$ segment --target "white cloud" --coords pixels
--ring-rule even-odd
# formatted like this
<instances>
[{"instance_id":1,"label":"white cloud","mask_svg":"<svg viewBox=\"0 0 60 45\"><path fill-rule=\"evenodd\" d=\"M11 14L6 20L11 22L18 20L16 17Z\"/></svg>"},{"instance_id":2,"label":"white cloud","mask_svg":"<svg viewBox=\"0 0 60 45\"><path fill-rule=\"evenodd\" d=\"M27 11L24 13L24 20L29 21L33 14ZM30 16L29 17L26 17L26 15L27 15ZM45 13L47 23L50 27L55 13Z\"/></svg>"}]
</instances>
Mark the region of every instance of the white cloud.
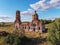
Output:
<instances>
[{"instance_id":1,"label":"white cloud","mask_svg":"<svg viewBox=\"0 0 60 45\"><path fill-rule=\"evenodd\" d=\"M0 15L0 22L13 22L14 20L14 18L8 15Z\"/></svg>"},{"instance_id":2,"label":"white cloud","mask_svg":"<svg viewBox=\"0 0 60 45\"><path fill-rule=\"evenodd\" d=\"M60 16L56 15L57 16L51 16L53 17L50 16L45 19L52 20L53 20L57 18L60 18Z\"/></svg>"},{"instance_id":3,"label":"white cloud","mask_svg":"<svg viewBox=\"0 0 60 45\"><path fill-rule=\"evenodd\" d=\"M60 0L51 0L49 1L45 0L41 0L33 4L30 4L31 7L36 10L46 10L52 8L60 8Z\"/></svg>"},{"instance_id":4,"label":"white cloud","mask_svg":"<svg viewBox=\"0 0 60 45\"><path fill-rule=\"evenodd\" d=\"M21 15L31 15L35 12L33 11L35 10L29 9L26 11L21 12Z\"/></svg>"}]
</instances>

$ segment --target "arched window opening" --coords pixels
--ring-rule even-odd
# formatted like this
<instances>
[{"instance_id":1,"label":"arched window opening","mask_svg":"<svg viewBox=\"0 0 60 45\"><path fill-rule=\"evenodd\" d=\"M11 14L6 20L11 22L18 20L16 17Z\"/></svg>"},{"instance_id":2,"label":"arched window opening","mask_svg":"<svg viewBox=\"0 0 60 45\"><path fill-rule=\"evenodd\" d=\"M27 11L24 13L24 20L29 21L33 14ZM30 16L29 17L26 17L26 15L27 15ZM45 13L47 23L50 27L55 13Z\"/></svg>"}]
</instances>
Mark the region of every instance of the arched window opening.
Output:
<instances>
[{"instance_id":1,"label":"arched window opening","mask_svg":"<svg viewBox=\"0 0 60 45\"><path fill-rule=\"evenodd\" d=\"M37 24L33 24L34 28L36 25Z\"/></svg>"},{"instance_id":2,"label":"arched window opening","mask_svg":"<svg viewBox=\"0 0 60 45\"><path fill-rule=\"evenodd\" d=\"M39 29L40 31L40 26Z\"/></svg>"},{"instance_id":3,"label":"arched window opening","mask_svg":"<svg viewBox=\"0 0 60 45\"><path fill-rule=\"evenodd\" d=\"M29 28L30 30L30 25Z\"/></svg>"},{"instance_id":4,"label":"arched window opening","mask_svg":"<svg viewBox=\"0 0 60 45\"><path fill-rule=\"evenodd\" d=\"M33 28L33 31L35 31L35 28Z\"/></svg>"},{"instance_id":5,"label":"arched window opening","mask_svg":"<svg viewBox=\"0 0 60 45\"><path fill-rule=\"evenodd\" d=\"M26 27L25 28L26 30Z\"/></svg>"}]
</instances>

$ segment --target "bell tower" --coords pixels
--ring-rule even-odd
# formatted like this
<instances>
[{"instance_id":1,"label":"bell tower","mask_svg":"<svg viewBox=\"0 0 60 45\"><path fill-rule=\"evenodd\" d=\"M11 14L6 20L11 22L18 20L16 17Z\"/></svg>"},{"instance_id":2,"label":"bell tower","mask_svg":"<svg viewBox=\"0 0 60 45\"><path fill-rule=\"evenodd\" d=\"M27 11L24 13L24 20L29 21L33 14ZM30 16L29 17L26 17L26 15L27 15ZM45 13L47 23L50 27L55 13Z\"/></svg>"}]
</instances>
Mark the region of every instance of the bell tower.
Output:
<instances>
[{"instance_id":1,"label":"bell tower","mask_svg":"<svg viewBox=\"0 0 60 45\"><path fill-rule=\"evenodd\" d=\"M34 20L38 20L38 13L37 15L36 10L33 16L32 14L32 18L33 22Z\"/></svg>"},{"instance_id":2,"label":"bell tower","mask_svg":"<svg viewBox=\"0 0 60 45\"><path fill-rule=\"evenodd\" d=\"M21 22L20 15L20 11L18 9L16 12L16 17L14 25L15 25L15 28L20 28Z\"/></svg>"}]
</instances>

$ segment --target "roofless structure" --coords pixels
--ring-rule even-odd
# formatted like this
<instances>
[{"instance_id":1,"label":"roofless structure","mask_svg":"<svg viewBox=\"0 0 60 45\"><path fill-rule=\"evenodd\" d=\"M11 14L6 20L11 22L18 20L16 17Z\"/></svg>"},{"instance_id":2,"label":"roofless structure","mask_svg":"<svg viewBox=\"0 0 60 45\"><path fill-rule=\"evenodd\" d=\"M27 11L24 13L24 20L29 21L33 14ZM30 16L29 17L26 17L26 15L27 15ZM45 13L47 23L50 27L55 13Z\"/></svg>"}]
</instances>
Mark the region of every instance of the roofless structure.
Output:
<instances>
[{"instance_id":1,"label":"roofless structure","mask_svg":"<svg viewBox=\"0 0 60 45\"><path fill-rule=\"evenodd\" d=\"M40 22L38 18L38 14L37 14L35 10L35 12L32 16L32 21L31 22L27 22L23 23L21 22L20 11L18 9L16 12L16 18L14 23L15 27L15 28L20 29L21 28L26 32L31 31L29 32L34 32L32 31L37 32L41 32L45 30L44 23L43 25L41 20Z\"/></svg>"}]
</instances>

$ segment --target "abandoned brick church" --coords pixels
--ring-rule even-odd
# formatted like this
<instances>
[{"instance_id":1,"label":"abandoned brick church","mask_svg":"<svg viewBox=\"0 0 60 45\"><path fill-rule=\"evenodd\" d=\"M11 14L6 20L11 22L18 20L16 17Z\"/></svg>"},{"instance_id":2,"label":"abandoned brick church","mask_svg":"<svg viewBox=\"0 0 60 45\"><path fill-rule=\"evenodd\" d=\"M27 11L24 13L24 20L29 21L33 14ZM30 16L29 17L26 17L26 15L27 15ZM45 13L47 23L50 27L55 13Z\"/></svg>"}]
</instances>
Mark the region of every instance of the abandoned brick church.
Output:
<instances>
[{"instance_id":1,"label":"abandoned brick church","mask_svg":"<svg viewBox=\"0 0 60 45\"><path fill-rule=\"evenodd\" d=\"M34 32L32 31L37 32L41 32L45 30L45 27L43 23L41 23L43 22L38 19L38 14L37 14L35 10L35 12L32 16L32 21L30 22L23 22L25 23L21 22L20 11L16 11L16 18L14 24L15 28L21 29L19 28L21 28L26 32L31 31L29 32Z\"/></svg>"}]
</instances>

